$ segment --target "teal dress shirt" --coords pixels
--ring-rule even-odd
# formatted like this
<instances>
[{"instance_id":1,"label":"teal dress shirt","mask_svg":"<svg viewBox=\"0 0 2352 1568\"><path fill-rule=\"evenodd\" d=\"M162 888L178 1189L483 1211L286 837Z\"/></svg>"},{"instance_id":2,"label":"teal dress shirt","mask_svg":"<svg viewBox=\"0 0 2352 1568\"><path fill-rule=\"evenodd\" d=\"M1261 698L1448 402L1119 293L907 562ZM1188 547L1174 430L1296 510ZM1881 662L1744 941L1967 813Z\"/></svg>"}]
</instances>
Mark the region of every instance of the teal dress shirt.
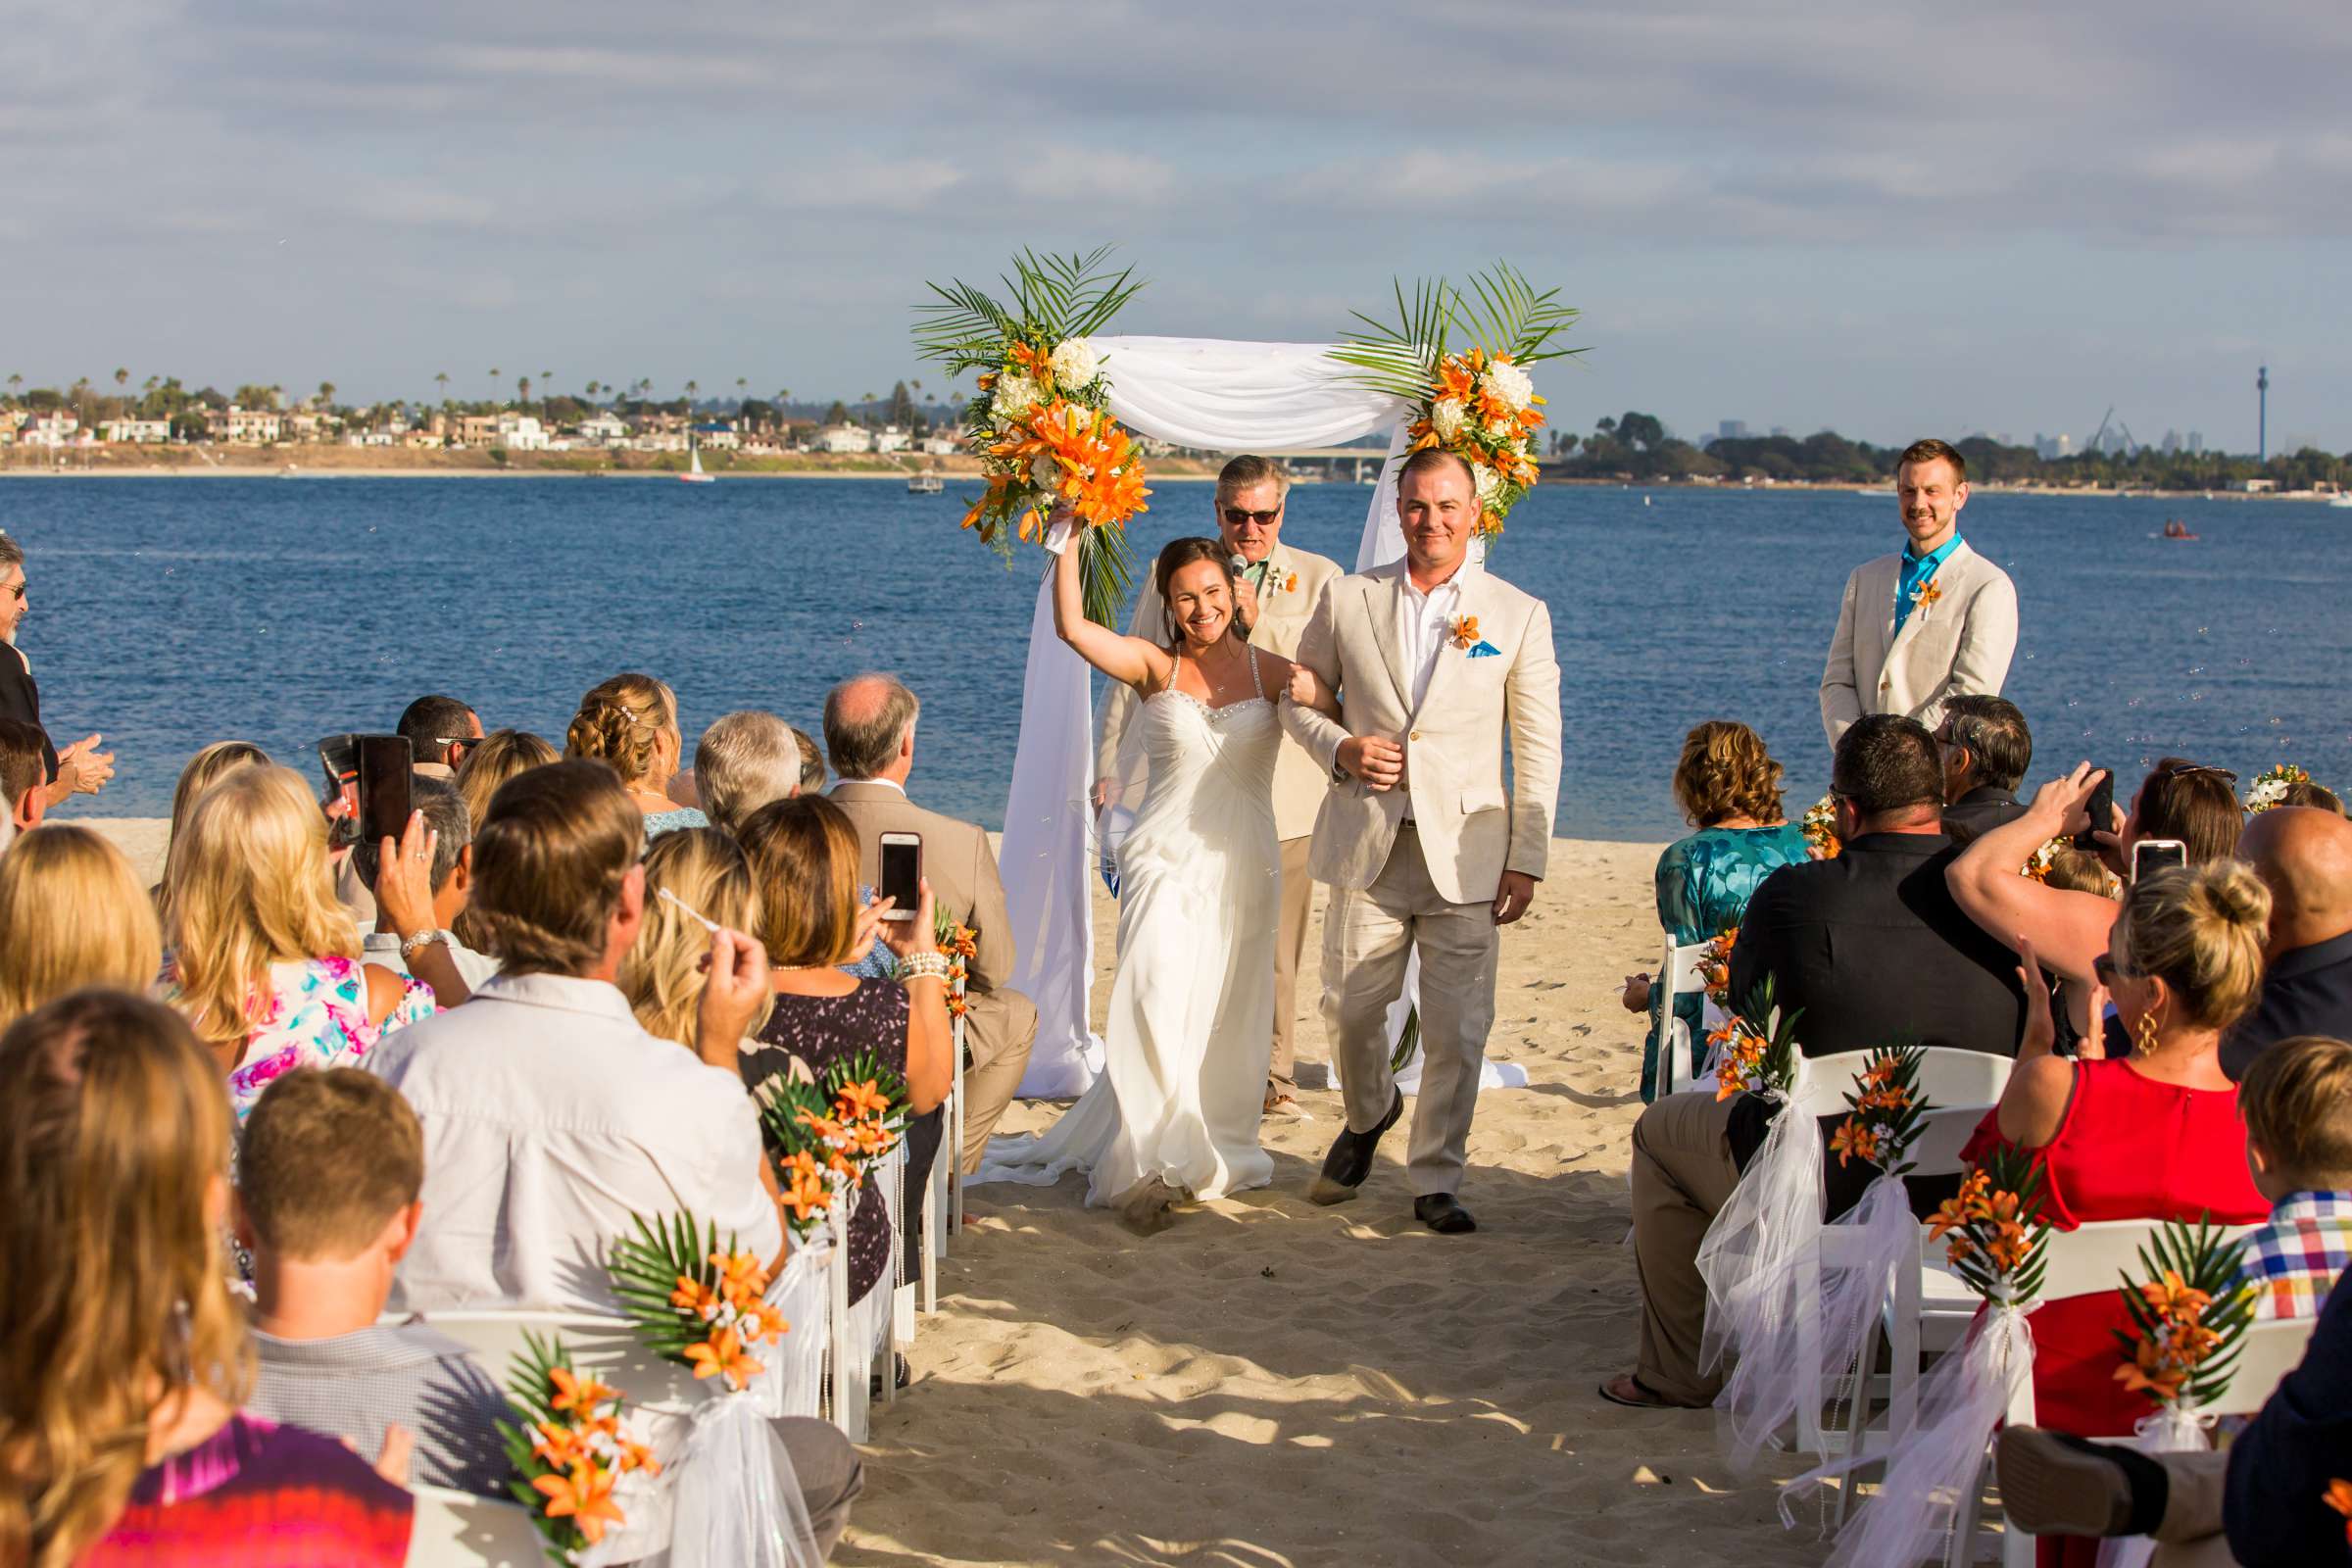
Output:
<instances>
[{"instance_id":1,"label":"teal dress shirt","mask_svg":"<svg viewBox=\"0 0 2352 1568\"><path fill-rule=\"evenodd\" d=\"M1913 547L1907 544L1902 555L1894 610L1894 630L1899 633L1913 609L1915 593L1932 581L1940 564L1962 544L1961 535L1956 531L1937 549L1923 557L1915 555Z\"/></svg>"}]
</instances>

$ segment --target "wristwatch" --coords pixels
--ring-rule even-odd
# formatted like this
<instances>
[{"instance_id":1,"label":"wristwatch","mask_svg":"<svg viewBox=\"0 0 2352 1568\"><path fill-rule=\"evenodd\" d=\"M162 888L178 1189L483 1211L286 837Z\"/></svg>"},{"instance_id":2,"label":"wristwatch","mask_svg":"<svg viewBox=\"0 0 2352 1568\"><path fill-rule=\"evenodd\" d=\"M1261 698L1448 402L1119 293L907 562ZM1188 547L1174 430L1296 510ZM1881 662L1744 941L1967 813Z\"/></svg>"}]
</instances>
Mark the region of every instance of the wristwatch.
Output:
<instances>
[{"instance_id":1,"label":"wristwatch","mask_svg":"<svg viewBox=\"0 0 2352 1568\"><path fill-rule=\"evenodd\" d=\"M415 933L403 939L399 950L404 963L411 961L416 954L423 948L432 945L445 943L447 939L439 930L427 928Z\"/></svg>"}]
</instances>

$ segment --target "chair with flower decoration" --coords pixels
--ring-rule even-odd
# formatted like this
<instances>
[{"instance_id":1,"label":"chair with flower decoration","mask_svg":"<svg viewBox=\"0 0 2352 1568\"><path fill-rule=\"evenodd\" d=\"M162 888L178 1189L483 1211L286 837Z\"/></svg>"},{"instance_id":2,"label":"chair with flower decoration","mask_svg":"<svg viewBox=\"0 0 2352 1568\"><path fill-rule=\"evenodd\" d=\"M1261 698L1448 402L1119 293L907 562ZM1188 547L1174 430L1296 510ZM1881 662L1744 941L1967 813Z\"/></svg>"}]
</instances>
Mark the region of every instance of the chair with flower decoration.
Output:
<instances>
[{"instance_id":1,"label":"chair with flower decoration","mask_svg":"<svg viewBox=\"0 0 2352 1568\"><path fill-rule=\"evenodd\" d=\"M526 1351L525 1335L560 1336L576 1368L593 1373L615 1389L632 1409L691 1410L701 1394L691 1371L646 1348L631 1324L621 1317L581 1312L506 1308L483 1308L424 1314L427 1325L461 1344L503 1385L514 1357ZM406 1322L406 1315L389 1315L383 1322Z\"/></svg>"},{"instance_id":2,"label":"chair with flower decoration","mask_svg":"<svg viewBox=\"0 0 2352 1568\"><path fill-rule=\"evenodd\" d=\"M1653 985L1652 1005L1655 1012L1659 1044L1654 1084L1656 1096L1660 1098L1693 1086L1682 1081L1691 1047L1689 1028L1677 1014L1675 1005L1681 997L1705 993L1706 987L1703 964L1710 943L1677 945L1672 932L1665 934L1658 977Z\"/></svg>"},{"instance_id":3,"label":"chair with flower decoration","mask_svg":"<svg viewBox=\"0 0 2352 1568\"><path fill-rule=\"evenodd\" d=\"M534 1568L545 1561L547 1549L529 1511L517 1503L441 1488L412 1486L415 1504L410 1542L405 1560L407 1568Z\"/></svg>"}]
</instances>

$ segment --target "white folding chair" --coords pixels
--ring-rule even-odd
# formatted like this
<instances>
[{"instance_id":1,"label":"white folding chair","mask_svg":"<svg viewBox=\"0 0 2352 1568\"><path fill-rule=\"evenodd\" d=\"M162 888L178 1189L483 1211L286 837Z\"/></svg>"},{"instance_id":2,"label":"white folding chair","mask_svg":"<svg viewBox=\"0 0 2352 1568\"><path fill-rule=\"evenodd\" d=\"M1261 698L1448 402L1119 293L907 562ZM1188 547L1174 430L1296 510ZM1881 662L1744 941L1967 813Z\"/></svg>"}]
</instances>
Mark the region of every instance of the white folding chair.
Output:
<instances>
[{"instance_id":1,"label":"white folding chair","mask_svg":"<svg viewBox=\"0 0 2352 1568\"><path fill-rule=\"evenodd\" d=\"M1688 1027L1676 1014L1676 1003L1682 996L1704 993L1705 984L1700 962L1708 944L1678 945L1669 931L1664 937L1659 975L1653 984L1653 1004L1658 1008L1659 1044L1654 1081L1654 1093L1659 1098L1683 1089L1691 1044Z\"/></svg>"},{"instance_id":2,"label":"white folding chair","mask_svg":"<svg viewBox=\"0 0 2352 1568\"><path fill-rule=\"evenodd\" d=\"M577 1368L592 1372L617 1391L630 1408L678 1412L692 1409L701 1394L691 1371L646 1348L627 1320L601 1314L499 1308L425 1313L425 1321L471 1351L503 1391L514 1359L526 1351L526 1335L545 1341L558 1336Z\"/></svg>"},{"instance_id":3,"label":"white folding chair","mask_svg":"<svg viewBox=\"0 0 2352 1568\"><path fill-rule=\"evenodd\" d=\"M854 1444L866 1442L869 1429L869 1379L870 1348L857 1346L849 1289L848 1248L850 1211L859 1197L854 1188L846 1200L834 1204L830 1211L833 1248L828 1271L827 1311L830 1346L830 1418Z\"/></svg>"},{"instance_id":4,"label":"white folding chair","mask_svg":"<svg viewBox=\"0 0 2352 1568\"><path fill-rule=\"evenodd\" d=\"M949 1180L954 1196L948 1231L960 1237L964 1229L965 1205L963 1171L967 1149L965 1063L967 1019L960 1015L954 1019L952 1033L953 1074L947 1131L952 1157Z\"/></svg>"},{"instance_id":5,"label":"white folding chair","mask_svg":"<svg viewBox=\"0 0 2352 1568\"><path fill-rule=\"evenodd\" d=\"M405 1562L408 1568L541 1568L547 1550L528 1511L516 1502L495 1500L446 1489L418 1486L411 1488L415 1500L412 1533Z\"/></svg>"},{"instance_id":6,"label":"white folding chair","mask_svg":"<svg viewBox=\"0 0 2352 1568\"><path fill-rule=\"evenodd\" d=\"M2044 1272L2038 1302L2118 1292L2126 1278L2138 1279L2145 1271L2139 1255L2165 1228L2159 1220L2086 1222L2071 1232L2051 1232L2044 1250ZM1990 1467L1989 1447L1976 1480L1965 1492L1949 1559L1950 1568L1965 1568L1991 1541L1976 1529L1984 1489L1984 1469ZM2005 1568L2034 1568L2035 1539L2006 1522L1996 1550ZM2014 1426L2036 1424L2033 1380L2027 1377L2012 1394L2003 1423ZM2276 1363L2284 1347L2265 1344L2263 1369L2238 1368L2230 1392L2241 1396ZM2226 1228L2224 1240L2245 1236L2254 1226ZM2265 1398L2287 1368L2278 1368L2262 1395ZM2288 1325L2301 1328L2308 1339L2310 1322ZM2077 1434L2085 1437L2113 1437L2118 1434Z\"/></svg>"}]
</instances>

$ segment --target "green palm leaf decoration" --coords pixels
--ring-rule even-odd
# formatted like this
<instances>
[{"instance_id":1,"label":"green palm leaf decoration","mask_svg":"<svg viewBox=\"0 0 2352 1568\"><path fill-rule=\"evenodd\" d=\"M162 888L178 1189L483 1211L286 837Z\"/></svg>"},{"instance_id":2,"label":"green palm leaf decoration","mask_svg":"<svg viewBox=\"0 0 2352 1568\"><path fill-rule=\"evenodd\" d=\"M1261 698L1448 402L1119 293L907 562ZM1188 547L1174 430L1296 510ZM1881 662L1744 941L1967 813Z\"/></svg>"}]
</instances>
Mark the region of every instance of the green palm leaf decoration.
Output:
<instances>
[{"instance_id":1,"label":"green palm leaf decoration","mask_svg":"<svg viewBox=\"0 0 2352 1568\"><path fill-rule=\"evenodd\" d=\"M2118 1377L2157 1403L2195 1407L2213 1404L2227 1390L2243 1348L2243 1337L2253 1315L2256 1292L2242 1275L2243 1241L2229 1239L2225 1230L2211 1224L2209 1212L2193 1227L2180 1222L2167 1222L2150 1244L2139 1249L2140 1278L2124 1277L2121 1293L2132 1328L2113 1331L2126 1365Z\"/></svg>"}]
</instances>

